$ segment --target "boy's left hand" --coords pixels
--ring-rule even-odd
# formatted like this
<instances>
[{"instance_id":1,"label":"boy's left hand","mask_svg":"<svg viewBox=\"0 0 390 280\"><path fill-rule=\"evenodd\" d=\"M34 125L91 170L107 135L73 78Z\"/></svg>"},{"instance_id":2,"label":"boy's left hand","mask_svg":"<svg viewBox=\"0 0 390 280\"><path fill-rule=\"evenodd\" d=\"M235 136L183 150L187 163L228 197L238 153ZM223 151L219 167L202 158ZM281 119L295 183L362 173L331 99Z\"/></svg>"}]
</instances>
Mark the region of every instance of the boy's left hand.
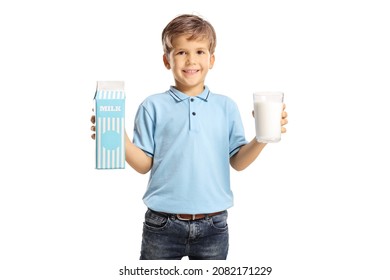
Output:
<instances>
[{"instance_id":1,"label":"boy's left hand","mask_svg":"<svg viewBox=\"0 0 390 280\"><path fill-rule=\"evenodd\" d=\"M289 122L288 121L287 117L288 115L286 111L285 110L286 105L284 104L283 103L283 107L281 119L281 126L282 124L281 131L283 133L284 133L288 130L283 126L285 125Z\"/></svg>"}]
</instances>

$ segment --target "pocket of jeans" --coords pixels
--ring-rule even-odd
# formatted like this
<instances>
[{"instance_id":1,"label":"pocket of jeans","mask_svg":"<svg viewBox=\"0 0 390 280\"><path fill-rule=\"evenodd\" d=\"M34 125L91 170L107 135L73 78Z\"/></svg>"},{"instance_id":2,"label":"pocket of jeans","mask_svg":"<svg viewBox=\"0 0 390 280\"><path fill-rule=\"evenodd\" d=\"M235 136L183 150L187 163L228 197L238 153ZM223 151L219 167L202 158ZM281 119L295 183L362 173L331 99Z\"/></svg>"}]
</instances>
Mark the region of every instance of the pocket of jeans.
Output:
<instances>
[{"instance_id":1,"label":"pocket of jeans","mask_svg":"<svg viewBox=\"0 0 390 280\"><path fill-rule=\"evenodd\" d=\"M228 216L226 211L221 214L214 216L210 217L210 220L213 227L220 230L225 230L228 228L227 219Z\"/></svg>"},{"instance_id":2,"label":"pocket of jeans","mask_svg":"<svg viewBox=\"0 0 390 280\"><path fill-rule=\"evenodd\" d=\"M164 216L151 210L148 210L145 215L145 218L144 225L147 229L156 230L162 230L167 226L169 219L167 216Z\"/></svg>"}]
</instances>

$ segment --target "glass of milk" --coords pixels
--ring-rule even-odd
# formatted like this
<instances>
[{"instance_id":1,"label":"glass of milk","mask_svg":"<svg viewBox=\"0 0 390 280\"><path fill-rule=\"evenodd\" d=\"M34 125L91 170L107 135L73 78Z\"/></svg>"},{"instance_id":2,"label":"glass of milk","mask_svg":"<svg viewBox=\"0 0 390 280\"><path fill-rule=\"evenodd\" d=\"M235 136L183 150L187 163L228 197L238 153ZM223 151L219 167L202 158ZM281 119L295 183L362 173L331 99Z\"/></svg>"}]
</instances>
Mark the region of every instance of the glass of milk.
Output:
<instances>
[{"instance_id":1,"label":"glass of milk","mask_svg":"<svg viewBox=\"0 0 390 280\"><path fill-rule=\"evenodd\" d=\"M253 94L254 102L254 112L256 132L256 141L264 143L272 143L279 142L281 138L281 119L283 104L284 92L256 92Z\"/></svg>"}]
</instances>

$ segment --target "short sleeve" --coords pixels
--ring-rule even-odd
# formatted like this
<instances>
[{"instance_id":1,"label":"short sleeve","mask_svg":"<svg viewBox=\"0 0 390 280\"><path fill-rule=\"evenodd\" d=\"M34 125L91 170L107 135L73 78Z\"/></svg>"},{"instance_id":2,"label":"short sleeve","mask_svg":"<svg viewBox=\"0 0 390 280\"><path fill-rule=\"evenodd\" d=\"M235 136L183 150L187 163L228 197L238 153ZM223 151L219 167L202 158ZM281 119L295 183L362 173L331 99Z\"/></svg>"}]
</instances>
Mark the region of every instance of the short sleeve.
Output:
<instances>
[{"instance_id":1,"label":"short sleeve","mask_svg":"<svg viewBox=\"0 0 390 280\"><path fill-rule=\"evenodd\" d=\"M236 104L232 101L231 101L229 113L229 152L230 157L237 153L239 151L240 147L246 144L247 144L247 140L245 138L245 133L241 118L240 113Z\"/></svg>"},{"instance_id":2,"label":"short sleeve","mask_svg":"<svg viewBox=\"0 0 390 280\"><path fill-rule=\"evenodd\" d=\"M141 149L148 155L153 158L155 145L154 138L154 134L155 124L151 116L142 103L139 108L135 117L134 129L133 138L133 143Z\"/></svg>"}]
</instances>

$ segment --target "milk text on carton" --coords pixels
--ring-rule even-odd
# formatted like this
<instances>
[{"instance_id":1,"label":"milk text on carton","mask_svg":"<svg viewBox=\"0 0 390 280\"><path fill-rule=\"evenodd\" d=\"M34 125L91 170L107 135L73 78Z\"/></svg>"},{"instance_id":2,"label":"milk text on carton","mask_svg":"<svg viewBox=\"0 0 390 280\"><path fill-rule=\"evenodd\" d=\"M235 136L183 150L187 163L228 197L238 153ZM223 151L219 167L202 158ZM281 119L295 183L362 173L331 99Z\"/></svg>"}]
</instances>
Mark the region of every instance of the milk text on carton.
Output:
<instances>
[{"instance_id":1,"label":"milk text on carton","mask_svg":"<svg viewBox=\"0 0 390 280\"><path fill-rule=\"evenodd\" d=\"M121 111L121 107L119 106L100 106L99 110L102 111L115 112L119 112Z\"/></svg>"}]
</instances>

